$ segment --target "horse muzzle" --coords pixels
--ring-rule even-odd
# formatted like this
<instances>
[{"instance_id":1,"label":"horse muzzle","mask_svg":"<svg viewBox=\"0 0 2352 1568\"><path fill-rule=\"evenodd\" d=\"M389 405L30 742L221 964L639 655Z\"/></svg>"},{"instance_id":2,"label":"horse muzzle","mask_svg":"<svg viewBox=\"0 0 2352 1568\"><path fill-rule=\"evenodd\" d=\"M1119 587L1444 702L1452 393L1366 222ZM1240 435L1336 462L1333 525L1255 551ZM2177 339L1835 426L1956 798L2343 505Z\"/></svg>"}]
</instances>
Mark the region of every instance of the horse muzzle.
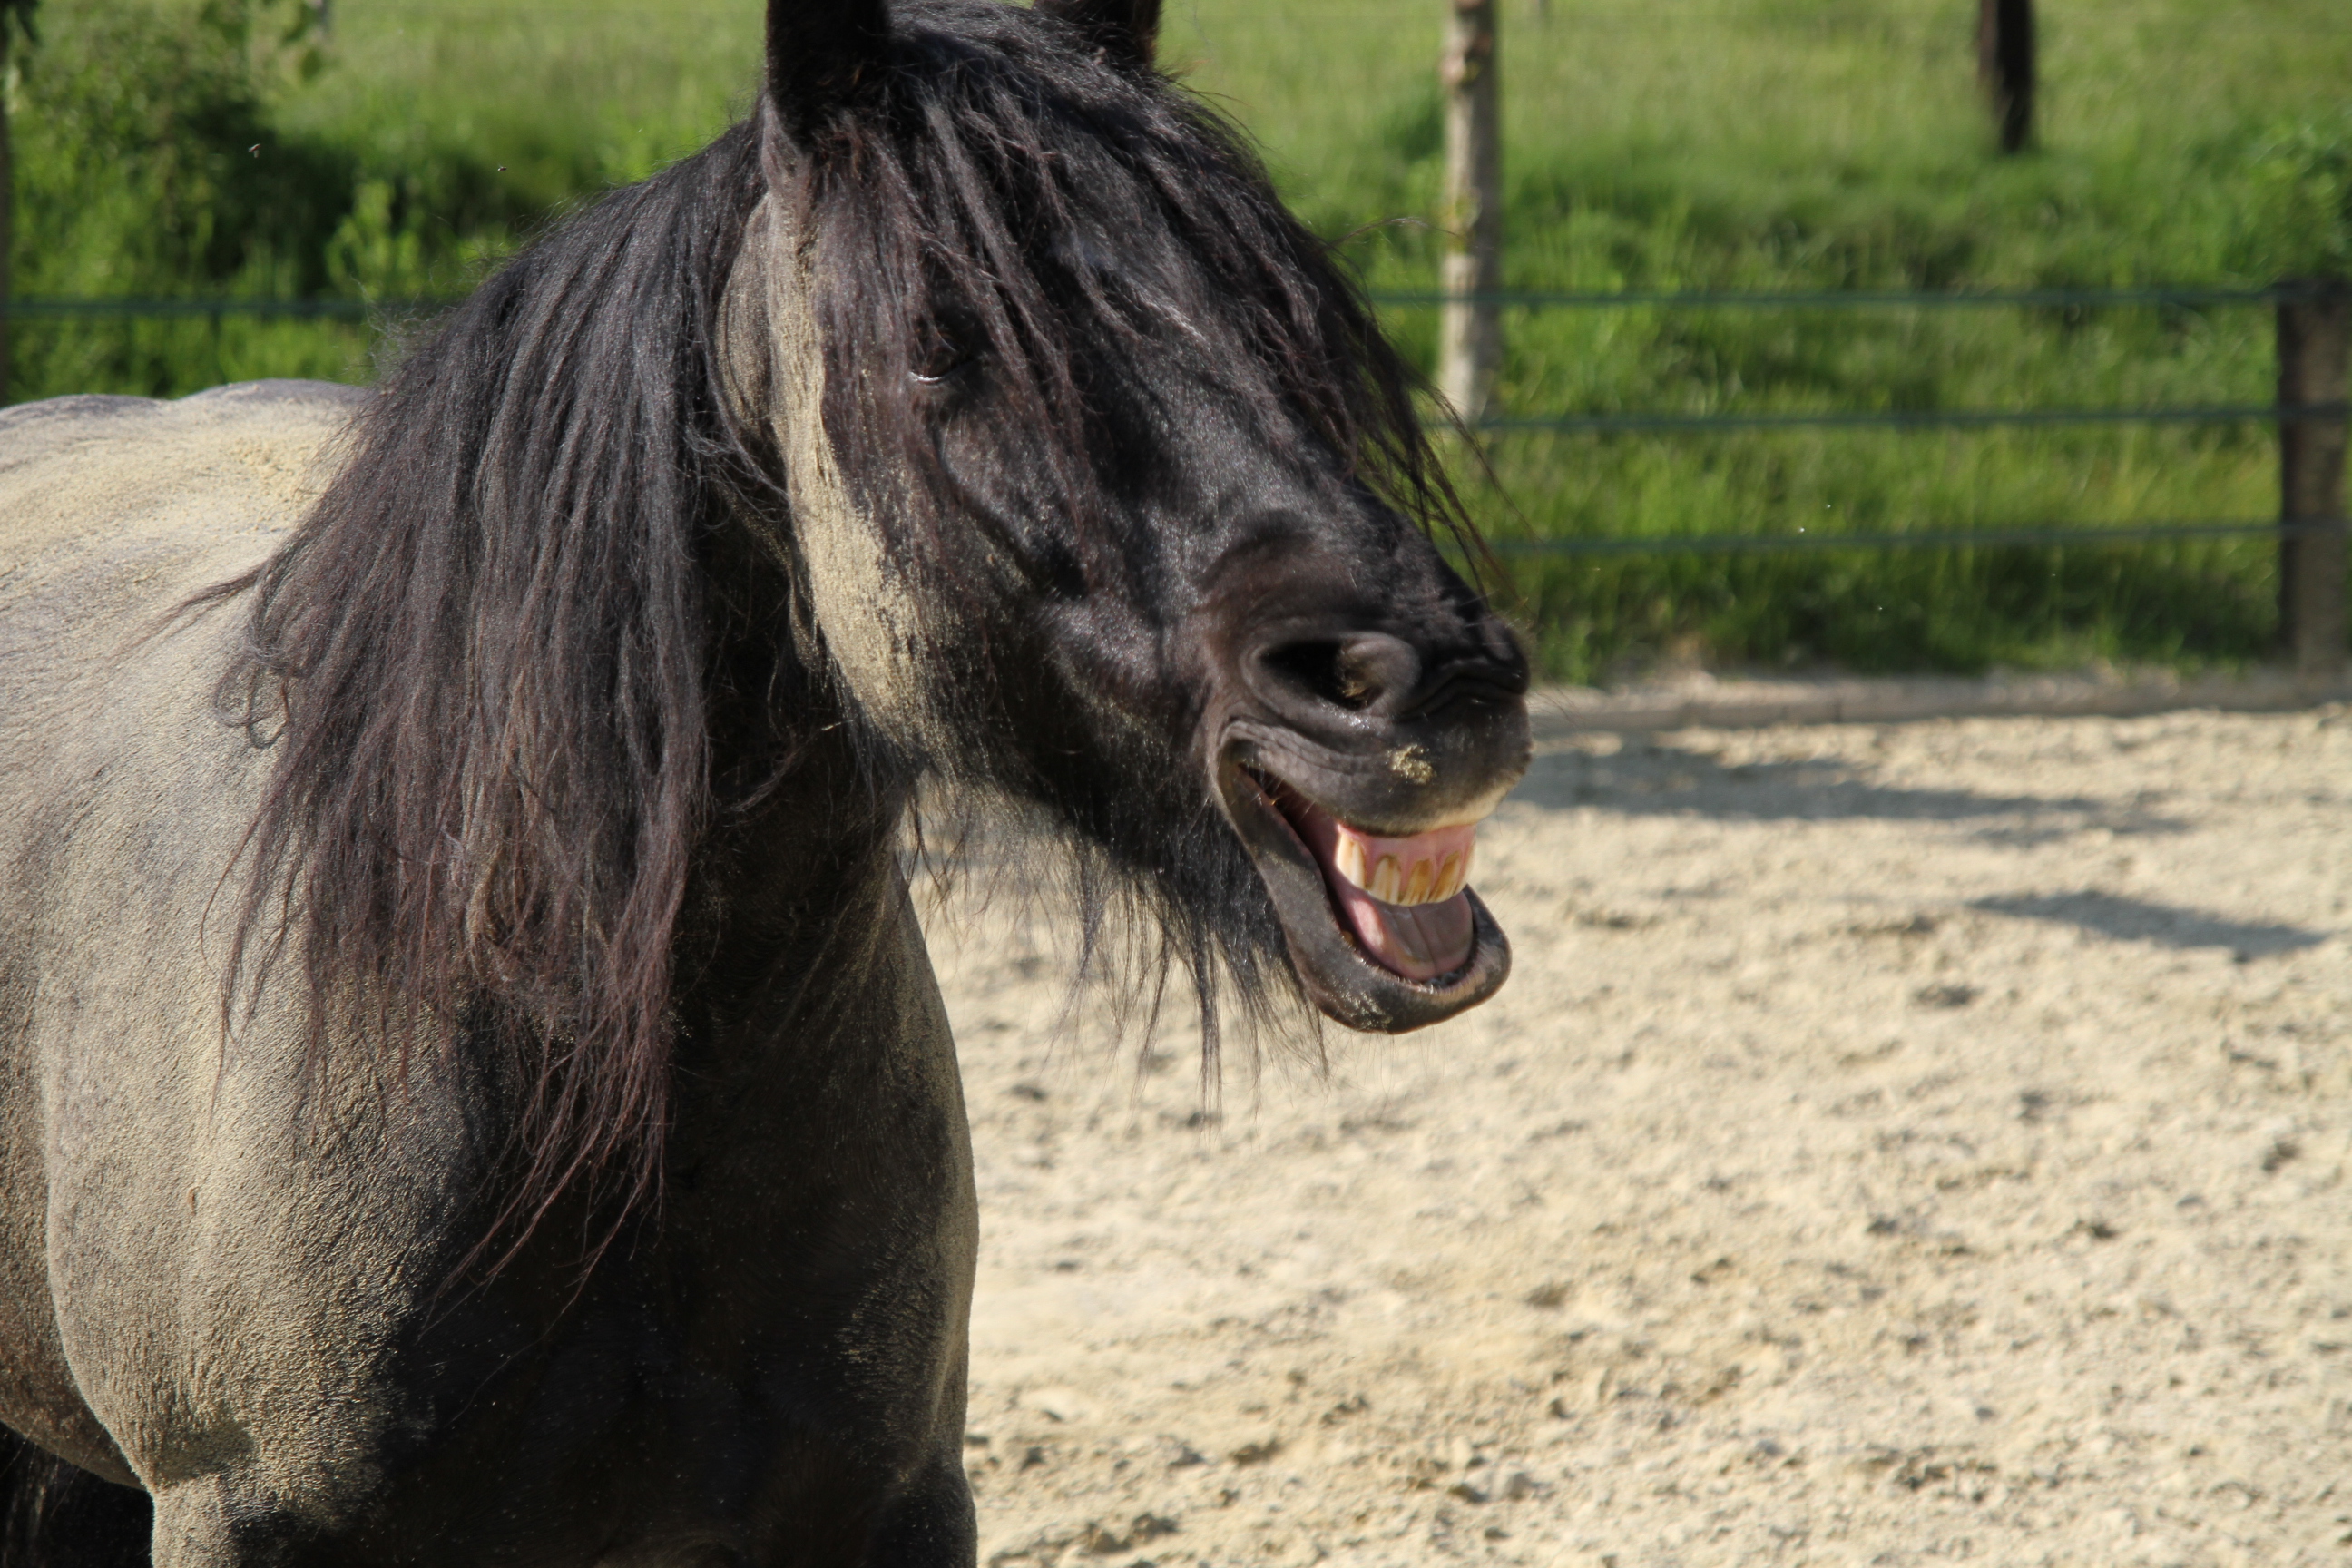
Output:
<instances>
[{"instance_id":1,"label":"horse muzzle","mask_svg":"<svg viewBox=\"0 0 2352 1568\"><path fill-rule=\"evenodd\" d=\"M1375 633L1315 642L1311 654L1278 642L1264 646L1243 683L1248 694L1222 726L1213 764L1217 798L1268 889L1295 967L1308 995L1333 1020L1356 1029L1396 1034L1443 1020L1492 995L1510 972L1509 942L1470 884L1477 826L1523 773L1528 761L1525 663L1517 658L1458 660L1429 673L1403 639Z\"/></svg>"}]
</instances>

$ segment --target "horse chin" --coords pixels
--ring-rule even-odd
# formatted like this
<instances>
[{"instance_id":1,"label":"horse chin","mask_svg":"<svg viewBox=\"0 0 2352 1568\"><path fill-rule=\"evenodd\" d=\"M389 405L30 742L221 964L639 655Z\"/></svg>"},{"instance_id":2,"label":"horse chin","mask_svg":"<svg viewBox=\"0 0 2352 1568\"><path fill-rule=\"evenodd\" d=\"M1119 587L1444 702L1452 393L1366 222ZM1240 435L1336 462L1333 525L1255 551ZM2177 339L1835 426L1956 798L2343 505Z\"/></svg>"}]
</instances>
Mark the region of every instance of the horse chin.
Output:
<instances>
[{"instance_id":1,"label":"horse chin","mask_svg":"<svg viewBox=\"0 0 2352 1568\"><path fill-rule=\"evenodd\" d=\"M1293 963L1307 995L1325 1015L1343 1026L1366 1032L1403 1033L1444 1020L1488 998L1507 980L1511 963L1508 941L1482 901L1466 887L1447 900L1416 905L1438 940L1454 939L1444 972L1419 979L1373 957L1357 933L1366 917L1360 910L1342 910L1318 856L1302 833L1300 792L1261 767L1245 763L1229 752L1219 761L1216 783L1225 814L1249 854L1273 902ZM1467 952L1459 952L1459 931L1466 914Z\"/></svg>"}]
</instances>

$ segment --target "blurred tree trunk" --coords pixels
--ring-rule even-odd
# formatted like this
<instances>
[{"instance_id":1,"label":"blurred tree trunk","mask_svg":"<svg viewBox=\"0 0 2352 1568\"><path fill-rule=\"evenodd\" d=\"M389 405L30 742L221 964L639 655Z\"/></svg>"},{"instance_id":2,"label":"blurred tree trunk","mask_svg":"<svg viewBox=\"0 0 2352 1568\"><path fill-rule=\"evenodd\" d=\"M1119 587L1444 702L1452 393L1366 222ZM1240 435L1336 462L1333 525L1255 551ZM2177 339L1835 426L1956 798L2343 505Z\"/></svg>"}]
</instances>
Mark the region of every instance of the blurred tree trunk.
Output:
<instances>
[{"instance_id":1,"label":"blurred tree trunk","mask_svg":"<svg viewBox=\"0 0 2352 1568\"><path fill-rule=\"evenodd\" d=\"M2030 145L2033 133L2037 67L2033 0L1980 0L1977 38L1979 79L1995 114L2002 152L2016 153Z\"/></svg>"}]
</instances>

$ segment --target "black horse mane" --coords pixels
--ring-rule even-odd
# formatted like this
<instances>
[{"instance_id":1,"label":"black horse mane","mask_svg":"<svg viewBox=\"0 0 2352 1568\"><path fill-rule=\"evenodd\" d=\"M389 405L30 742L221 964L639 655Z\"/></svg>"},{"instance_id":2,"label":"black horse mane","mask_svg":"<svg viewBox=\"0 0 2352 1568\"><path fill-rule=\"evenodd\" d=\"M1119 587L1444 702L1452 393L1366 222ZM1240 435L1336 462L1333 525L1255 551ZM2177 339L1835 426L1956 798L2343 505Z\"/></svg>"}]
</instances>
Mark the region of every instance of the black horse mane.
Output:
<instances>
[{"instance_id":1,"label":"black horse mane","mask_svg":"<svg viewBox=\"0 0 2352 1568\"><path fill-rule=\"evenodd\" d=\"M286 546L200 602L247 601L246 641L219 690L225 715L278 754L246 844L249 875L230 972L250 977L291 955L308 985L314 1048L323 1048L338 998L373 996L404 1043L425 1020L491 1019L522 1053L521 1170L497 1223L519 1245L559 1195L581 1187L628 1208L658 1190L668 1109L681 915L725 790L711 731L719 645L745 629L712 584L712 552L746 508L782 510L774 453L730 414L717 353L722 299L753 207L772 186L790 186L824 256L818 315L831 365L826 426L853 479L868 468L915 475L914 491L889 496L910 556L936 558L955 507L919 408L888 394L938 331L943 299L987 352L1007 440L1048 438L1058 503L1090 580L1126 570L1088 447L1089 399L1070 371L1080 345L1206 318L1248 352L1219 370L1275 440L1337 455L1332 483L1364 487L1427 522L1458 527L1461 513L1419 428L1409 373L1326 247L1285 212L1238 132L1139 62L1104 61L1063 24L991 0L918 0L898 8L889 65L801 131L788 150L772 107L648 182L608 195L508 262L389 374L352 432L347 461ZM1175 852L1197 875L1152 878L1170 835L1111 817L1077 825L1097 843L1082 881L1088 941L1124 873L1209 1006L1221 970L1249 995L1286 976L1278 933L1243 883L1255 874L1197 799ZM872 755L885 774L955 761ZM1135 261L1114 275L1084 260L1105 246Z\"/></svg>"}]
</instances>

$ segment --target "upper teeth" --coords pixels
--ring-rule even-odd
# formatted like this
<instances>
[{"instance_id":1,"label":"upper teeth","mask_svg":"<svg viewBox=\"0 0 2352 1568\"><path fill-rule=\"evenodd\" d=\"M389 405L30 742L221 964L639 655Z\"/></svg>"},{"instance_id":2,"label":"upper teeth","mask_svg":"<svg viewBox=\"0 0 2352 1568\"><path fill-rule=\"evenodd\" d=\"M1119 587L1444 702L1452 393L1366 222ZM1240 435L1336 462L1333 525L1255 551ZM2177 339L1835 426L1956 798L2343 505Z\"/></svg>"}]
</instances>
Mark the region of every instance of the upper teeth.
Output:
<instances>
[{"instance_id":1,"label":"upper teeth","mask_svg":"<svg viewBox=\"0 0 2352 1568\"><path fill-rule=\"evenodd\" d=\"M1468 847L1444 852L1441 858L1381 853L1377 845L1370 847L1350 830L1343 827L1334 849L1334 867L1346 880L1385 903L1408 906L1445 900L1459 893L1467 881L1472 851Z\"/></svg>"}]
</instances>

